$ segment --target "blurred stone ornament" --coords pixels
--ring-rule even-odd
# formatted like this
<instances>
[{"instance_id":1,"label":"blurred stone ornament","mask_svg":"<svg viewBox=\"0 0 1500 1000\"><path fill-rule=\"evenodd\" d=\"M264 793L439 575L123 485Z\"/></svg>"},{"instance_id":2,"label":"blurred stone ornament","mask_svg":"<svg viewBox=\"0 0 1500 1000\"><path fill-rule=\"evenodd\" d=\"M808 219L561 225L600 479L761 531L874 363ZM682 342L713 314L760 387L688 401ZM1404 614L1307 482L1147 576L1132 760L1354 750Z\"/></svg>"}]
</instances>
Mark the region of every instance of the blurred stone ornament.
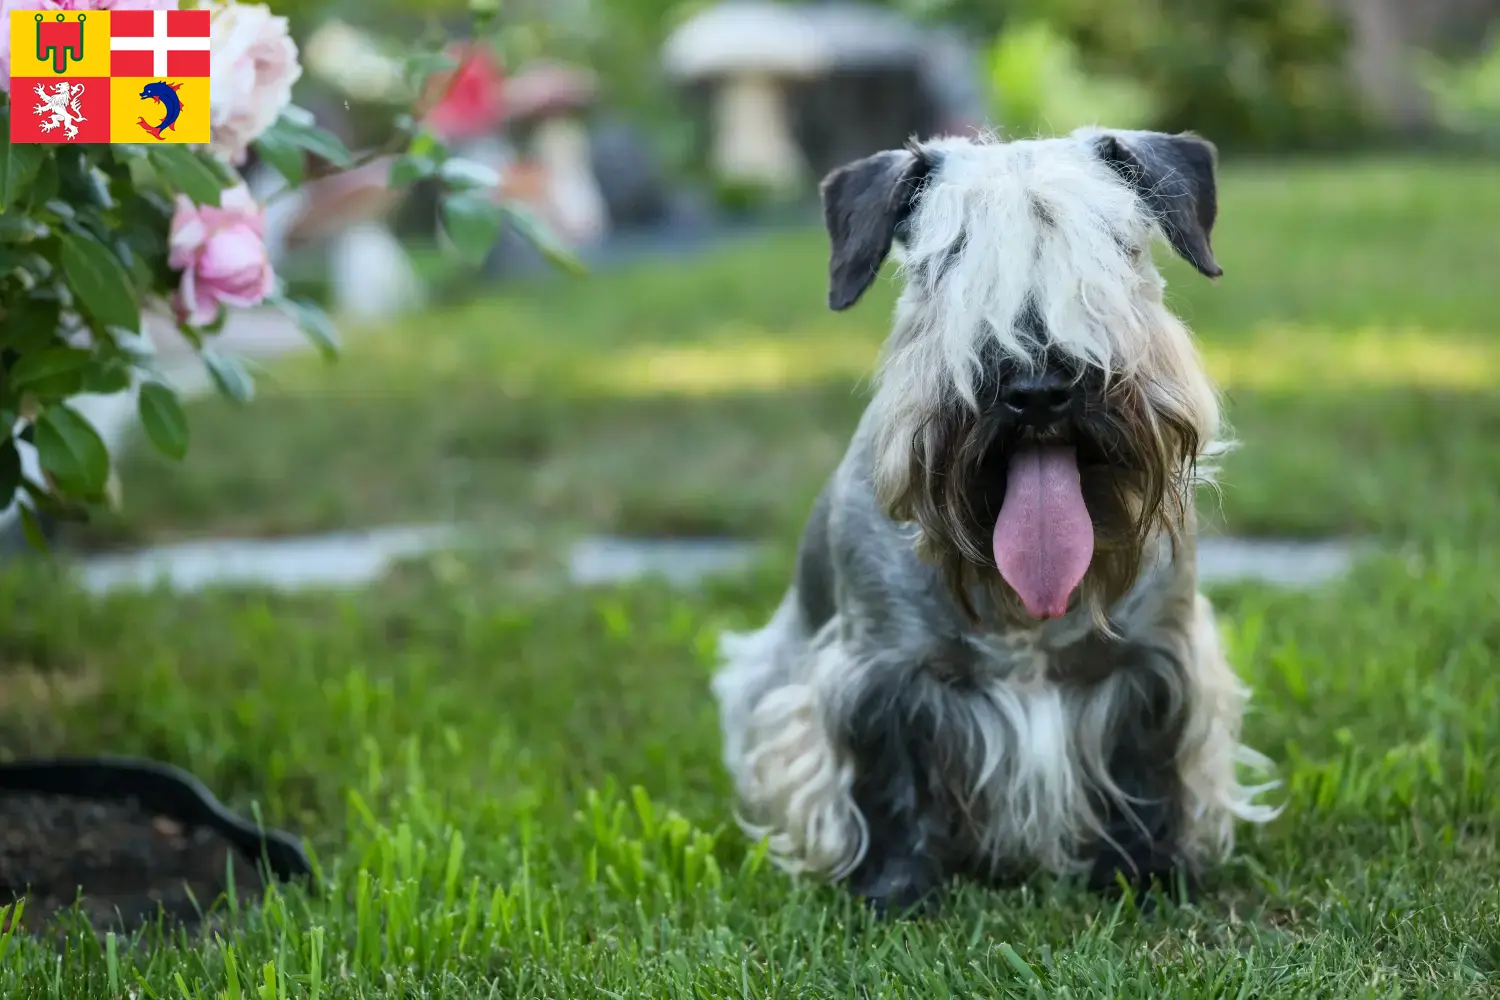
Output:
<instances>
[{"instance_id":1,"label":"blurred stone ornament","mask_svg":"<svg viewBox=\"0 0 1500 1000\"><path fill-rule=\"evenodd\" d=\"M594 171L591 140L584 120L599 95L596 75L587 70L555 63L537 63L515 74L509 82L509 124L527 135L525 154L539 164L546 178L546 216L564 240L576 246L597 243L607 235L610 222L607 206Z\"/></svg>"},{"instance_id":2,"label":"blurred stone ornament","mask_svg":"<svg viewBox=\"0 0 1500 1000\"><path fill-rule=\"evenodd\" d=\"M421 308L426 302L425 288L404 247L385 224L371 220L352 224L333 238L329 250L329 268L333 305L338 315L360 320L380 321Z\"/></svg>"},{"instance_id":3,"label":"blurred stone ornament","mask_svg":"<svg viewBox=\"0 0 1500 1000\"><path fill-rule=\"evenodd\" d=\"M827 68L828 54L822 39L810 32L796 8L763 0L735 0L709 8L686 22L666 41L662 59L669 74L682 82L709 84L713 89L713 132L711 158L714 171L725 180L762 184L780 190L794 189L806 179L807 166L790 127L784 85L789 80L814 76Z\"/></svg>"},{"instance_id":4,"label":"blurred stone ornament","mask_svg":"<svg viewBox=\"0 0 1500 1000\"><path fill-rule=\"evenodd\" d=\"M926 30L896 11L875 4L833 0L803 3L776 3L769 0L724 0L687 19L667 40L662 55L665 70L677 82L706 96L710 104L711 166L721 180L792 192L838 165L885 148L894 148L913 135L928 136L947 131L962 133L984 124L984 110L973 57L958 37Z\"/></svg>"},{"instance_id":5,"label":"blurred stone ornament","mask_svg":"<svg viewBox=\"0 0 1500 1000\"><path fill-rule=\"evenodd\" d=\"M617 116L591 122L589 140L592 169L607 207L612 229L617 230L653 225L661 222L669 212L671 193L669 182L650 144L634 123Z\"/></svg>"}]
</instances>

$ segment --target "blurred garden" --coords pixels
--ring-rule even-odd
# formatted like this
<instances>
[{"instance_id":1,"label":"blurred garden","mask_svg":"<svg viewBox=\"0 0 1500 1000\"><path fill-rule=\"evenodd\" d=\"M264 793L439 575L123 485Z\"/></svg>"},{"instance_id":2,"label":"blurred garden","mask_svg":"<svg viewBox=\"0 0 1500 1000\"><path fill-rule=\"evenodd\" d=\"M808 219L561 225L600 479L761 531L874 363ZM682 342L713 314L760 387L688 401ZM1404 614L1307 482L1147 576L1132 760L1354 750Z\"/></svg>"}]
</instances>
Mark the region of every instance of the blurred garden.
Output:
<instances>
[{"instance_id":1,"label":"blurred garden","mask_svg":"<svg viewBox=\"0 0 1500 1000\"><path fill-rule=\"evenodd\" d=\"M1500 995L1500 339L1494 268L1500 207L1500 3L1482 0L893 0L889 4L652 0L279 0L265 8L215 3L214 59L243 71L216 88L213 147L6 146L0 165L2 408L16 435L0 452L12 539L0 579L0 748L6 761L89 754L149 758L191 771L233 810L301 840L317 880L267 884L224 860L185 925L160 918L145 887L113 887L136 911L31 898L0 912L0 994L7 998L788 997L1475 997ZM1092 124L1200 132L1221 149L1216 283L1161 254L1171 302L1197 332L1240 444L1201 507L1218 559L1206 574L1231 661L1255 692L1247 740L1276 761L1287 811L1244 841L1202 900L1151 914L1042 878L1007 893L965 889L940 921L881 924L836 891L784 877L734 827L709 684L719 632L761 623L781 596L802 521L858 420L897 289L888 276L850 313L828 312L816 180L831 167L920 134L981 129L1025 135ZM0 887L20 898L24 825L9 820L0 773ZM172 0L6 0L5 10L178 7Z\"/></svg>"}]
</instances>

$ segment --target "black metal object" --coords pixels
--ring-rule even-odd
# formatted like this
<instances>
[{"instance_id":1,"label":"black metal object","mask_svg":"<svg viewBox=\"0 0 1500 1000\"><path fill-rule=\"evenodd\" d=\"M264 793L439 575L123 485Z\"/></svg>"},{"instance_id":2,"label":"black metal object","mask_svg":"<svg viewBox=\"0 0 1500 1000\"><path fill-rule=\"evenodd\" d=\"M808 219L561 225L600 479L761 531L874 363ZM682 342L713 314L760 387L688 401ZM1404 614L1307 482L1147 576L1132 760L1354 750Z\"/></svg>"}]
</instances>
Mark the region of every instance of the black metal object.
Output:
<instances>
[{"instance_id":1,"label":"black metal object","mask_svg":"<svg viewBox=\"0 0 1500 1000\"><path fill-rule=\"evenodd\" d=\"M283 831L262 828L228 810L198 778L176 767L151 760L109 757L29 759L0 764L0 794L10 792L65 796L82 799L137 802L143 808L189 827L205 827L214 831L243 855L253 865L266 868L277 879L284 882L313 878L312 863L296 838Z\"/></svg>"}]
</instances>

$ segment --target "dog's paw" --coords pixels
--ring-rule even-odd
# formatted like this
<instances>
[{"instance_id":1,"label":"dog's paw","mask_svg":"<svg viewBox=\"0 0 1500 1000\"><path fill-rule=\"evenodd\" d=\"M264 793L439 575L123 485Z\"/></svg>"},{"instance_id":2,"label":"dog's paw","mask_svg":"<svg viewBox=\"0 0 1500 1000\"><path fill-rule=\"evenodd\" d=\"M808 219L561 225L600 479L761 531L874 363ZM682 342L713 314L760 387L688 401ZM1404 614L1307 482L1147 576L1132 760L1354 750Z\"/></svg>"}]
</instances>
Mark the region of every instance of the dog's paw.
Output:
<instances>
[{"instance_id":1,"label":"dog's paw","mask_svg":"<svg viewBox=\"0 0 1500 1000\"><path fill-rule=\"evenodd\" d=\"M931 866L914 860L889 861L877 871L862 873L850 882L849 889L879 916L888 919L904 919L933 916L941 909L941 887L940 878Z\"/></svg>"},{"instance_id":2,"label":"dog's paw","mask_svg":"<svg viewBox=\"0 0 1500 1000\"><path fill-rule=\"evenodd\" d=\"M1119 899L1128 891L1142 916L1156 913L1158 900L1164 897L1180 903L1193 903L1202 897L1201 880L1190 870L1182 865L1166 864L1146 867L1132 866L1129 862L1116 858L1101 858L1091 870L1087 884L1090 890L1112 899Z\"/></svg>"}]
</instances>

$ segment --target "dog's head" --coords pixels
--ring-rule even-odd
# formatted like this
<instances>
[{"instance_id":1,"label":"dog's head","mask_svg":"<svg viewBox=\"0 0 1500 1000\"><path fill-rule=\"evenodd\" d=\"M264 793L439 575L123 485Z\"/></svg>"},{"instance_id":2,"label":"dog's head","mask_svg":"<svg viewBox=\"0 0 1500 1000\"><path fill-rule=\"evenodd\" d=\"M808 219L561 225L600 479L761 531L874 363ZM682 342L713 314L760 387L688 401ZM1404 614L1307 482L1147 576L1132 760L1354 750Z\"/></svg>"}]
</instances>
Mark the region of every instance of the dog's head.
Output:
<instances>
[{"instance_id":1,"label":"dog's head","mask_svg":"<svg viewBox=\"0 0 1500 1000\"><path fill-rule=\"evenodd\" d=\"M1208 278L1221 275L1209 241L1216 211L1215 147L1192 135L1084 130L1063 138L1010 142L944 139L880 153L832 171L821 187L831 246L829 305L837 311L851 307L870 286L894 244L905 282L875 395L874 490L890 517L917 525L922 553L940 566L964 609L974 616L976 596L989 595L1003 613L1039 619L1057 617L1082 600L1098 615L1130 588L1153 538L1178 539L1188 522L1201 459L1215 451L1221 425L1217 398L1187 328L1166 308L1149 247L1158 236Z\"/></svg>"}]
</instances>

